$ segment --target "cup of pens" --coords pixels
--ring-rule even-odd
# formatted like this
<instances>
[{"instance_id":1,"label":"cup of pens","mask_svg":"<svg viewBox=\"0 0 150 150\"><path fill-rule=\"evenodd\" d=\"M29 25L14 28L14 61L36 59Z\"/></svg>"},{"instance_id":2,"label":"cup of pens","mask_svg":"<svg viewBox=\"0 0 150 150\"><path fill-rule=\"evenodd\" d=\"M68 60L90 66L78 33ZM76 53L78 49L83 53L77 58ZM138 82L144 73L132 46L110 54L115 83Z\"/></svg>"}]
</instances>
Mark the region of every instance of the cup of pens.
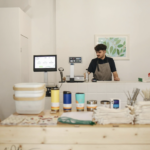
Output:
<instances>
[{"instance_id":1,"label":"cup of pens","mask_svg":"<svg viewBox=\"0 0 150 150\"><path fill-rule=\"evenodd\" d=\"M136 99L134 100L128 98L127 101L127 105L134 106L136 101Z\"/></svg>"},{"instance_id":2,"label":"cup of pens","mask_svg":"<svg viewBox=\"0 0 150 150\"><path fill-rule=\"evenodd\" d=\"M124 90L125 95L126 93L127 99L127 105L129 105L134 106L136 102L138 94L139 94L140 90L141 89L136 88L135 90L134 88L131 94L129 91L125 92Z\"/></svg>"}]
</instances>

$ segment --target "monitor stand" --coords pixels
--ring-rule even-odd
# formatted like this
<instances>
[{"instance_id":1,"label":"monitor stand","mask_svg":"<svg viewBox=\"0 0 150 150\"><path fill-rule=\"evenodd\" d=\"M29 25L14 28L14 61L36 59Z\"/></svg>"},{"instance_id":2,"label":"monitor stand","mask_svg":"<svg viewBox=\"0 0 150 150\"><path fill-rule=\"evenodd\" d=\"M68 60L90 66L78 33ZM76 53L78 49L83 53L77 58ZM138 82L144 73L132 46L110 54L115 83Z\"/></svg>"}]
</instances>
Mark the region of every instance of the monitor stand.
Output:
<instances>
[{"instance_id":1,"label":"monitor stand","mask_svg":"<svg viewBox=\"0 0 150 150\"><path fill-rule=\"evenodd\" d=\"M44 72L44 83L46 84L46 88L48 84L48 72Z\"/></svg>"},{"instance_id":2,"label":"monitor stand","mask_svg":"<svg viewBox=\"0 0 150 150\"><path fill-rule=\"evenodd\" d=\"M46 90L47 88L46 92L45 96L46 94L46 97L51 97L51 88L55 86L52 86L48 85L48 72L44 72L44 82L46 85Z\"/></svg>"}]
</instances>

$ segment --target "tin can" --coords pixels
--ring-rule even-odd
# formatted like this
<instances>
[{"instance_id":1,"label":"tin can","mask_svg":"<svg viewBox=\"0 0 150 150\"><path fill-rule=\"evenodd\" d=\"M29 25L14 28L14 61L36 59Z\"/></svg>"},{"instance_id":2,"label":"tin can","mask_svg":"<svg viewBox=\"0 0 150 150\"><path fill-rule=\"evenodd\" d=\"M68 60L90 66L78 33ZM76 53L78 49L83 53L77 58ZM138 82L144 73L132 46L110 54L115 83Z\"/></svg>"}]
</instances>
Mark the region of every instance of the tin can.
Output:
<instances>
[{"instance_id":1,"label":"tin can","mask_svg":"<svg viewBox=\"0 0 150 150\"><path fill-rule=\"evenodd\" d=\"M85 98L85 94L83 93L76 93L75 97L76 99L76 107L77 111L84 111L84 106Z\"/></svg>"},{"instance_id":2,"label":"tin can","mask_svg":"<svg viewBox=\"0 0 150 150\"><path fill-rule=\"evenodd\" d=\"M51 111L54 111L59 112L59 101L60 97L59 94L60 96L59 92L59 88L57 87L55 87L51 89Z\"/></svg>"},{"instance_id":3,"label":"tin can","mask_svg":"<svg viewBox=\"0 0 150 150\"><path fill-rule=\"evenodd\" d=\"M63 94L63 108L64 112L70 112L72 110L72 106L71 93L70 91L64 91Z\"/></svg>"},{"instance_id":4,"label":"tin can","mask_svg":"<svg viewBox=\"0 0 150 150\"><path fill-rule=\"evenodd\" d=\"M97 101L95 100L88 100L87 103L87 111L92 111L96 109L97 107Z\"/></svg>"},{"instance_id":5,"label":"tin can","mask_svg":"<svg viewBox=\"0 0 150 150\"><path fill-rule=\"evenodd\" d=\"M111 108L111 102L108 100L103 100L101 101L100 102L100 106L108 108Z\"/></svg>"}]
</instances>

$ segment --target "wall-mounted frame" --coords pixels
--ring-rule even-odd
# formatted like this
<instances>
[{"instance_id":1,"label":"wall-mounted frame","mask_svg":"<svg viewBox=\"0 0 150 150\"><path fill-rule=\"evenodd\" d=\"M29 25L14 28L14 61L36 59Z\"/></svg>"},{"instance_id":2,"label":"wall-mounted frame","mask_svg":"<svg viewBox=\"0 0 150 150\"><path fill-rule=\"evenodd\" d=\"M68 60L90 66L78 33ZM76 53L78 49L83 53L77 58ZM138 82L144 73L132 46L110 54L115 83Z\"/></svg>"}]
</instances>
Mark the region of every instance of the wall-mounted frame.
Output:
<instances>
[{"instance_id":1,"label":"wall-mounted frame","mask_svg":"<svg viewBox=\"0 0 150 150\"><path fill-rule=\"evenodd\" d=\"M100 44L105 44L107 47L106 52L106 56L111 57L115 60L129 60L129 35L95 35L95 45Z\"/></svg>"}]
</instances>

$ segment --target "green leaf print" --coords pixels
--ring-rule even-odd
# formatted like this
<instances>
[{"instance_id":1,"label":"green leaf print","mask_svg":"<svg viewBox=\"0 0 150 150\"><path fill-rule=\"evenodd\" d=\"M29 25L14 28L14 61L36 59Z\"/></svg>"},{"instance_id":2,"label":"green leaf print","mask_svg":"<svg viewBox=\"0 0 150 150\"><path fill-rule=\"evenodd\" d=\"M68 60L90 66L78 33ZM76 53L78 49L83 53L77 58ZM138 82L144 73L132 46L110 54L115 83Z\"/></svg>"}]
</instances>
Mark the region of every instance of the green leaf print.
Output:
<instances>
[{"instance_id":1,"label":"green leaf print","mask_svg":"<svg viewBox=\"0 0 150 150\"><path fill-rule=\"evenodd\" d=\"M111 46L110 48L110 52L111 54L113 50L113 46Z\"/></svg>"},{"instance_id":2,"label":"green leaf print","mask_svg":"<svg viewBox=\"0 0 150 150\"><path fill-rule=\"evenodd\" d=\"M121 44L119 44L118 47L119 48L123 47L123 45Z\"/></svg>"},{"instance_id":3,"label":"green leaf print","mask_svg":"<svg viewBox=\"0 0 150 150\"><path fill-rule=\"evenodd\" d=\"M107 49L109 49L109 42L107 42L106 47L107 45Z\"/></svg>"},{"instance_id":4,"label":"green leaf print","mask_svg":"<svg viewBox=\"0 0 150 150\"><path fill-rule=\"evenodd\" d=\"M104 45L106 45L106 41L104 41Z\"/></svg>"},{"instance_id":5,"label":"green leaf print","mask_svg":"<svg viewBox=\"0 0 150 150\"><path fill-rule=\"evenodd\" d=\"M121 57L125 55L123 54L120 55Z\"/></svg>"},{"instance_id":6,"label":"green leaf print","mask_svg":"<svg viewBox=\"0 0 150 150\"><path fill-rule=\"evenodd\" d=\"M116 43L116 45L120 43L121 41L122 40L118 40Z\"/></svg>"},{"instance_id":7,"label":"green leaf print","mask_svg":"<svg viewBox=\"0 0 150 150\"><path fill-rule=\"evenodd\" d=\"M119 38L115 38L114 41L117 41L118 39Z\"/></svg>"},{"instance_id":8,"label":"green leaf print","mask_svg":"<svg viewBox=\"0 0 150 150\"><path fill-rule=\"evenodd\" d=\"M117 49L117 53L119 56L120 52L119 54L119 49Z\"/></svg>"},{"instance_id":9,"label":"green leaf print","mask_svg":"<svg viewBox=\"0 0 150 150\"><path fill-rule=\"evenodd\" d=\"M123 45L125 45L127 43L124 41Z\"/></svg>"},{"instance_id":10,"label":"green leaf print","mask_svg":"<svg viewBox=\"0 0 150 150\"><path fill-rule=\"evenodd\" d=\"M106 50L106 54L109 54L108 49Z\"/></svg>"},{"instance_id":11,"label":"green leaf print","mask_svg":"<svg viewBox=\"0 0 150 150\"><path fill-rule=\"evenodd\" d=\"M116 49L114 49L112 53L113 56L116 52Z\"/></svg>"},{"instance_id":12,"label":"green leaf print","mask_svg":"<svg viewBox=\"0 0 150 150\"><path fill-rule=\"evenodd\" d=\"M123 51L123 49L121 49L120 53L124 52Z\"/></svg>"}]
</instances>

